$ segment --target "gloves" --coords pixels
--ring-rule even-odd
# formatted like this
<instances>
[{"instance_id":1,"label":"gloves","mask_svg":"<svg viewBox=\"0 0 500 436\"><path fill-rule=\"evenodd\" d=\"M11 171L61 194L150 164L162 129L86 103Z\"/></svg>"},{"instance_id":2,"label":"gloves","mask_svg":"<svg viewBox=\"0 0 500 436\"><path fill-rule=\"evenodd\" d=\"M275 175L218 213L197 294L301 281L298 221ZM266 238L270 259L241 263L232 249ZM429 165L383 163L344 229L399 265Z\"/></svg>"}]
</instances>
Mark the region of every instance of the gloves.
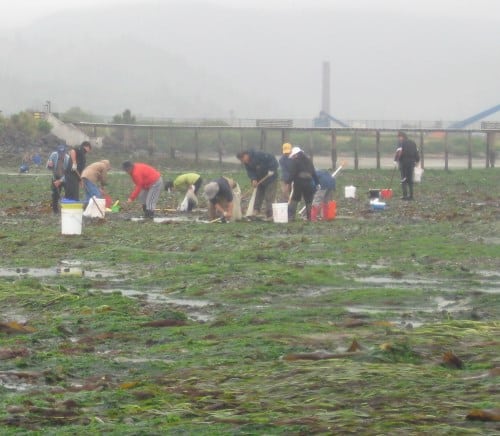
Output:
<instances>
[{"instance_id":1,"label":"gloves","mask_svg":"<svg viewBox=\"0 0 500 436\"><path fill-rule=\"evenodd\" d=\"M316 189L317 191L321 190L321 186L319 183L317 186L316 184Z\"/></svg>"},{"instance_id":2,"label":"gloves","mask_svg":"<svg viewBox=\"0 0 500 436\"><path fill-rule=\"evenodd\" d=\"M72 165L72 171L77 171L77 165L78 164L74 163Z\"/></svg>"},{"instance_id":3,"label":"gloves","mask_svg":"<svg viewBox=\"0 0 500 436\"><path fill-rule=\"evenodd\" d=\"M268 171L268 176L273 176L275 174L274 171L270 171L272 170Z\"/></svg>"},{"instance_id":4,"label":"gloves","mask_svg":"<svg viewBox=\"0 0 500 436\"><path fill-rule=\"evenodd\" d=\"M398 161L393 161L393 163L394 167L398 167L399 164Z\"/></svg>"}]
</instances>

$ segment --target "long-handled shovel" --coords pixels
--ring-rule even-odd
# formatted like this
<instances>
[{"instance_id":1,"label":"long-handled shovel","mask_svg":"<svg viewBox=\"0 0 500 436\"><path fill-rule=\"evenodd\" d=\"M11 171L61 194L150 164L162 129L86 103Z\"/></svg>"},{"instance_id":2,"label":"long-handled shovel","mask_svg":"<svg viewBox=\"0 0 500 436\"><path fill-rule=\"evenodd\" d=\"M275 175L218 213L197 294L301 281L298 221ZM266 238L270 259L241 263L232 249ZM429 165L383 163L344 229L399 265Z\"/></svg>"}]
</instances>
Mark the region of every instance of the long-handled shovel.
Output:
<instances>
[{"instance_id":1,"label":"long-handled shovel","mask_svg":"<svg viewBox=\"0 0 500 436\"><path fill-rule=\"evenodd\" d=\"M257 182L257 184L254 188L248 206L245 216L248 217L252 216L253 214L254 207L257 190L258 186L264 181L268 178L272 176L274 174L268 174L265 176Z\"/></svg>"}]
</instances>

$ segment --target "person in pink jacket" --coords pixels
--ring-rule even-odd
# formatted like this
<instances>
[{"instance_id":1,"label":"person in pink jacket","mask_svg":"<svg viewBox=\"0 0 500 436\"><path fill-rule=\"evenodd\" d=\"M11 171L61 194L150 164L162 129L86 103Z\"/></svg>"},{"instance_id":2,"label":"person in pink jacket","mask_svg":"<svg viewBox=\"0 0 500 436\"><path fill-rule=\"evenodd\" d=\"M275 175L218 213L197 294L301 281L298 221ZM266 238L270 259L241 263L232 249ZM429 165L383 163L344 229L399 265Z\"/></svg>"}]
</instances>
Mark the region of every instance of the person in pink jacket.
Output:
<instances>
[{"instance_id":1,"label":"person in pink jacket","mask_svg":"<svg viewBox=\"0 0 500 436\"><path fill-rule=\"evenodd\" d=\"M129 174L135 185L135 188L129 196L127 203L131 203L137 198L141 201L145 219L146 218L154 219L154 213L158 199L163 188L163 182L162 177L159 171L153 167L144 163L127 161L122 164L123 170Z\"/></svg>"}]
</instances>

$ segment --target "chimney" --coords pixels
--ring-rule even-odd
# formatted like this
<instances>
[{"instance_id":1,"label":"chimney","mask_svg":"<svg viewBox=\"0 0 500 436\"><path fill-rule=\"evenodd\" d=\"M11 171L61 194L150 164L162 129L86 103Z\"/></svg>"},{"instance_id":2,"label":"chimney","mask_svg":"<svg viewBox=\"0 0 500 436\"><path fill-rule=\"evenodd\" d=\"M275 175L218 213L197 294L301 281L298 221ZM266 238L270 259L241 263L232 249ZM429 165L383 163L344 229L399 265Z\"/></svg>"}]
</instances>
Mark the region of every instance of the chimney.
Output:
<instances>
[{"instance_id":1,"label":"chimney","mask_svg":"<svg viewBox=\"0 0 500 436\"><path fill-rule=\"evenodd\" d=\"M321 110L326 113L330 115L330 64L328 61L324 61L322 67L322 101Z\"/></svg>"}]
</instances>

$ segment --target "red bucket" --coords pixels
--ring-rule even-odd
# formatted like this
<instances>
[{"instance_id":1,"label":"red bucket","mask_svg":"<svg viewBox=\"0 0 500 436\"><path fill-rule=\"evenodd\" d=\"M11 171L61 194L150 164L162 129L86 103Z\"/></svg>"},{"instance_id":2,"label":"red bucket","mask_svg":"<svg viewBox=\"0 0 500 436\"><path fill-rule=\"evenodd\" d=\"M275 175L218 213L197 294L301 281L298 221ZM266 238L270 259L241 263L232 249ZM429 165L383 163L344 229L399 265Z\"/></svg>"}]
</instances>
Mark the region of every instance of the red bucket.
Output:
<instances>
[{"instance_id":1,"label":"red bucket","mask_svg":"<svg viewBox=\"0 0 500 436\"><path fill-rule=\"evenodd\" d=\"M336 202L334 201L330 201L327 203L323 203L323 219L328 221L333 220L336 216Z\"/></svg>"},{"instance_id":2,"label":"red bucket","mask_svg":"<svg viewBox=\"0 0 500 436\"><path fill-rule=\"evenodd\" d=\"M382 189L381 191L380 189L380 194L381 198L386 199L391 199L393 195L393 193L392 189Z\"/></svg>"}]
</instances>

